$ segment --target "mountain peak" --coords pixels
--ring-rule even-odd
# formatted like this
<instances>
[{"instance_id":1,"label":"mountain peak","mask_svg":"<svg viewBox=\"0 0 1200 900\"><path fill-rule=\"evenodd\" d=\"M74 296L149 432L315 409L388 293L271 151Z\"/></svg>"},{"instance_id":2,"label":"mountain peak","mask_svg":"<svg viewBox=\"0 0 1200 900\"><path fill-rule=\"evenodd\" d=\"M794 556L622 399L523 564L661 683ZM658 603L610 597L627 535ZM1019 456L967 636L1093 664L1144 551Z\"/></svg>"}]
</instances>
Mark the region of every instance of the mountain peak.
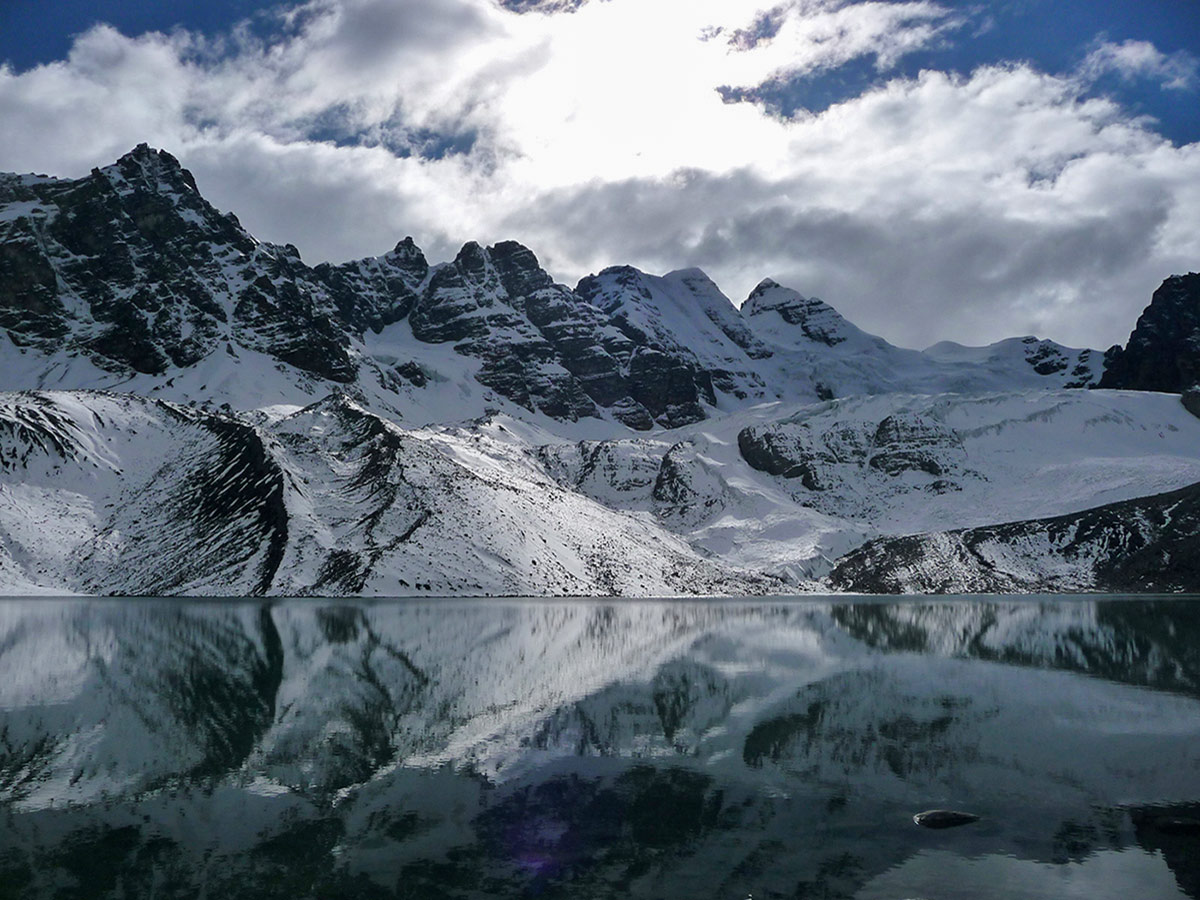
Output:
<instances>
[{"instance_id":1,"label":"mountain peak","mask_svg":"<svg viewBox=\"0 0 1200 900\"><path fill-rule=\"evenodd\" d=\"M768 278L762 281L751 293L742 307L743 314L749 317L756 317L773 312L789 326L798 326L806 338L831 346L843 342L854 327L832 307L817 298L809 298Z\"/></svg>"},{"instance_id":2,"label":"mountain peak","mask_svg":"<svg viewBox=\"0 0 1200 900\"><path fill-rule=\"evenodd\" d=\"M791 324L798 324L800 319L795 318L794 311L807 312L819 307L828 306L816 298L811 300L792 289L784 287L770 278L764 278L748 296L742 308L745 315L754 316L770 311L777 311Z\"/></svg>"},{"instance_id":3,"label":"mountain peak","mask_svg":"<svg viewBox=\"0 0 1200 900\"><path fill-rule=\"evenodd\" d=\"M526 246L515 240L504 240L493 245L488 249L494 258L503 256L522 260L523 264L538 268L538 261L535 254Z\"/></svg>"},{"instance_id":4,"label":"mountain peak","mask_svg":"<svg viewBox=\"0 0 1200 900\"><path fill-rule=\"evenodd\" d=\"M747 301L748 302L772 290L781 287L778 283L769 277L761 280L748 296Z\"/></svg>"},{"instance_id":5,"label":"mountain peak","mask_svg":"<svg viewBox=\"0 0 1200 900\"><path fill-rule=\"evenodd\" d=\"M157 156L160 151L156 148L152 148L147 142L141 142L130 151L125 154L118 159L118 163L128 159L137 159L144 160L151 159Z\"/></svg>"},{"instance_id":6,"label":"mountain peak","mask_svg":"<svg viewBox=\"0 0 1200 900\"><path fill-rule=\"evenodd\" d=\"M489 254L507 292L512 296L527 296L535 291L550 287L553 283L553 279L541 266L535 254L528 248L516 241L509 240L500 242L489 248Z\"/></svg>"},{"instance_id":7,"label":"mountain peak","mask_svg":"<svg viewBox=\"0 0 1200 900\"><path fill-rule=\"evenodd\" d=\"M390 263L413 274L416 281L422 280L427 272L429 267L428 262L423 252L416 244L412 236L407 236L395 245L392 251L385 255L385 259Z\"/></svg>"},{"instance_id":8,"label":"mountain peak","mask_svg":"<svg viewBox=\"0 0 1200 900\"><path fill-rule=\"evenodd\" d=\"M164 184L176 189L185 188L198 195L198 188L192 174L182 166L176 157L166 151L153 148L146 143L140 143L132 150L120 157L114 165L102 171L115 181L119 180L149 188L157 193Z\"/></svg>"},{"instance_id":9,"label":"mountain peak","mask_svg":"<svg viewBox=\"0 0 1200 900\"><path fill-rule=\"evenodd\" d=\"M473 273L480 278L492 267L490 258L485 248L475 241L468 241L461 248L454 261L455 266L464 272Z\"/></svg>"}]
</instances>

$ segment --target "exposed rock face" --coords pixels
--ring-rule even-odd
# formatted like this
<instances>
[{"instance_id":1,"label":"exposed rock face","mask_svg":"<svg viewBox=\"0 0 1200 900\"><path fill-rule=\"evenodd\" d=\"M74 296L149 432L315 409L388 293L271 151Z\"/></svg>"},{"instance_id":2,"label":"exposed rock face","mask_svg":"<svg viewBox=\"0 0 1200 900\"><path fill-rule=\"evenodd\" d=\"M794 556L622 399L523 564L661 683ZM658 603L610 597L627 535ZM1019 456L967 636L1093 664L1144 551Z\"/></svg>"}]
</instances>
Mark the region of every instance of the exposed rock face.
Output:
<instances>
[{"instance_id":1,"label":"exposed rock face","mask_svg":"<svg viewBox=\"0 0 1200 900\"><path fill-rule=\"evenodd\" d=\"M1200 388L1193 388L1185 390L1181 396L1182 405L1190 412L1194 415L1200 418Z\"/></svg>"},{"instance_id":2,"label":"exposed rock face","mask_svg":"<svg viewBox=\"0 0 1200 900\"><path fill-rule=\"evenodd\" d=\"M322 264L316 267L315 273L327 287L341 319L360 334L368 329L378 333L385 327L406 317L418 299L417 290L424 284L430 268L425 256L410 237L406 237L389 253L377 258L368 258L336 266Z\"/></svg>"},{"instance_id":3,"label":"exposed rock face","mask_svg":"<svg viewBox=\"0 0 1200 900\"><path fill-rule=\"evenodd\" d=\"M809 429L797 429L789 433L771 426L757 426L744 429L738 433L738 447L743 458L753 468L772 475L799 479L802 485L810 491L820 491L825 487L820 474L822 465L837 462L826 447L814 440Z\"/></svg>"},{"instance_id":4,"label":"exposed rock face","mask_svg":"<svg viewBox=\"0 0 1200 900\"><path fill-rule=\"evenodd\" d=\"M1063 378L1063 388L1083 388L1097 385L1103 366L1103 357L1097 352L1089 349L1073 350L1048 340L1040 340L1032 335L1020 339L1025 361L1037 375Z\"/></svg>"},{"instance_id":5,"label":"exposed rock face","mask_svg":"<svg viewBox=\"0 0 1200 900\"><path fill-rule=\"evenodd\" d=\"M889 494L917 491L937 493L958 489L960 480L975 476L966 467L967 454L956 431L933 418L910 409L899 409L876 422L836 421L835 406L814 407L805 415L781 422L744 428L738 435L738 447L743 459L754 469L795 481L805 490L798 494L806 505L827 510L843 508L847 500L862 492L851 485L860 479L875 486L869 493L880 499Z\"/></svg>"},{"instance_id":6,"label":"exposed rock face","mask_svg":"<svg viewBox=\"0 0 1200 900\"><path fill-rule=\"evenodd\" d=\"M809 339L831 347L847 341L847 333L852 326L830 306L817 298L806 298L768 278L759 283L749 296L743 308L744 314L752 317L774 312L787 324L795 327Z\"/></svg>"},{"instance_id":7,"label":"exposed rock face","mask_svg":"<svg viewBox=\"0 0 1200 900\"><path fill-rule=\"evenodd\" d=\"M58 347L87 353L102 367L157 374L171 367L190 366L229 342L262 351L300 369L334 381L349 382L355 375L344 332L335 324L337 312L327 293L293 248L257 243L232 216L220 214L199 195L193 177L169 154L142 145L112 165L77 181L7 176L0 183L0 202L9 207L0 229L0 321L16 342L35 344L48 353Z\"/></svg>"},{"instance_id":8,"label":"exposed rock face","mask_svg":"<svg viewBox=\"0 0 1200 900\"><path fill-rule=\"evenodd\" d=\"M1179 393L1200 385L1200 273L1191 273L1186 275L1168 277L1155 292L1151 302L1139 318L1126 346L1110 348L1105 357L1105 369L1099 387Z\"/></svg>"},{"instance_id":9,"label":"exposed rock face","mask_svg":"<svg viewBox=\"0 0 1200 900\"><path fill-rule=\"evenodd\" d=\"M826 304L764 280L739 311L698 268L651 276L629 267L613 267L582 280L574 291L554 282L529 249L511 240L488 247L468 242L452 262L431 266L410 237L380 257L309 267L293 246L259 243L229 214L219 213L200 196L194 178L169 154L141 145L115 164L76 181L0 174L0 323L13 345L33 355L84 357L117 378L139 373L166 380L221 353L238 360L263 353L311 398L338 384L372 382L399 394L425 387L432 374L401 341L448 345L465 360L451 378L471 377L503 398L554 419L610 418L637 430L687 425L736 405L781 399L809 400L899 390L925 392L1009 389L1020 386L1085 386L1094 380L1089 354L1034 340L1014 354L1008 343L927 354L897 348L856 328ZM51 382L62 387L109 386L72 375L59 366ZM42 387L50 362L41 370L0 387ZM368 346L375 337L406 320L408 327L389 331L378 357Z\"/></svg>"},{"instance_id":10,"label":"exposed rock face","mask_svg":"<svg viewBox=\"0 0 1200 900\"><path fill-rule=\"evenodd\" d=\"M561 420L600 415L601 406L610 410L615 418L632 428L645 429L657 423L670 427L704 419L695 383L706 378L686 356L649 344L645 335L633 334L608 322L604 313L572 290L553 282L530 250L515 242L503 242L487 249L475 243L466 244L453 263L436 269L410 316L414 336L426 342L454 342L455 351L484 361L477 379L513 401ZM710 384L705 399L714 403Z\"/></svg>"},{"instance_id":11,"label":"exposed rock face","mask_svg":"<svg viewBox=\"0 0 1200 900\"><path fill-rule=\"evenodd\" d=\"M659 520L679 526L693 526L710 519L724 509L731 502L732 493L719 469L703 459L691 441L682 441L671 447L663 457L652 491L655 512Z\"/></svg>"},{"instance_id":12,"label":"exposed rock face","mask_svg":"<svg viewBox=\"0 0 1200 900\"><path fill-rule=\"evenodd\" d=\"M684 286L670 275L658 280L630 267L613 267L582 280L577 287L578 293L604 315L609 323L627 338L630 351L623 359L631 381L630 395L657 418L665 417L679 425L705 418L702 403L715 404L714 381L731 391L736 390L733 380L721 365L726 360L701 359L695 347L686 346L674 329L676 323L687 314L671 315L679 310L679 297L669 289L675 288L691 298L693 285ZM704 319L710 331L723 336L711 319ZM731 315L737 315L732 306L717 292ZM735 347L733 357L745 361L742 351ZM695 315L701 304L697 303L696 308L689 311ZM701 290L712 285L699 285Z\"/></svg>"},{"instance_id":13,"label":"exposed rock face","mask_svg":"<svg viewBox=\"0 0 1200 900\"><path fill-rule=\"evenodd\" d=\"M1142 592L1195 591L1200 583L1200 483L1177 491L1107 505L1063 516L958 531L876 539L842 558L829 576L829 584L836 589L876 593L938 593L1071 591Z\"/></svg>"},{"instance_id":14,"label":"exposed rock face","mask_svg":"<svg viewBox=\"0 0 1200 900\"><path fill-rule=\"evenodd\" d=\"M919 471L935 476L941 476L961 468L965 453L958 438L951 429L915 414L888 416L877 425L873 441L872 452L868 460L870 467L894 476L907 471Z\"/></svg>"},{"instance_id":15,"label":"exposed rock face","mask_svg":"<svg viewBox=\"0 0 1200 900\"><path fill-rule=\"evenodd\" d=\"M452 263L434 270L428 288L409 316L415 337L426 342L453 342L457 351L484 361L477 380L521 405L556 418L570 419L599 414L596 406L562 364L556 350L524 313L526 293L555 289L530 252L521 253L506 247L486 249L475 243L466 244Z\"/></svg>"}]
</instances>

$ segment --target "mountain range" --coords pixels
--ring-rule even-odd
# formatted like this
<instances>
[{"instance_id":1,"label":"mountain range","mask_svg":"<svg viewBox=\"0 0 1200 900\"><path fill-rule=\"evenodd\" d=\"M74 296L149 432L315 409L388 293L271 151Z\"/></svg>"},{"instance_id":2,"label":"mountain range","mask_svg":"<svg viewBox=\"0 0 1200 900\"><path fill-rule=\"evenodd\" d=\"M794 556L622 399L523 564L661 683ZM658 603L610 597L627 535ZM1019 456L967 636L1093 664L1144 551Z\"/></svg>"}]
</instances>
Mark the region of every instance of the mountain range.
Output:
<instances>
[{"instance_id":1,"label":"mountain range","mask_svg":"<svg viewBox=\"0 0 1200 900\"><path fill-rule=\"evenodd\" d=\"M380 257L309 267L294 246L263 243L203 198L192 175L169 153L144 146L76 181L41 175L0 175L0 588L8 593L384 595L581 594L651 595L855 591L1198 590L1194 509L1200 466L1200 274L1172 275L1156 292L1125 345L1102 352L1021 336L978 348L942 342L921 352L897 347L856 327L829 305L765 278L738 307L698 268L653 275L620 265L562 286L521 243L468 244L449 262L431 263L409 237Z\"/></svg>"}]
</instances>

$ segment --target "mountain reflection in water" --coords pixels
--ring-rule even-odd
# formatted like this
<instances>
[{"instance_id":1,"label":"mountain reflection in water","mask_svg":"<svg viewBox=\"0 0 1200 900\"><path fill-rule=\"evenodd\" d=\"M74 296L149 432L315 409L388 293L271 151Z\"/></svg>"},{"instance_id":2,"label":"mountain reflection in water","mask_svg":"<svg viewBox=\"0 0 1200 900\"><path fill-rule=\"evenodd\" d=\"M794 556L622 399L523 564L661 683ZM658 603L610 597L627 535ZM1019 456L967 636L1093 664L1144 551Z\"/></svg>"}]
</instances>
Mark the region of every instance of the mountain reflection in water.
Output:
<instances>
[{"instance_id":1,"label":"mountain reflection in water","mask_svg":"<svg viewBox=\"0 0 1200 900\"><path fill-rule=\"evenodd\" d=\"M1132 599L1015 601L967 600L704 602L236 602L29 600L0 602L0 898L406 898L545 897L759 898L1200 897L1200 602ZM912 825L912 813L935 807L967 810L982 818L962 828L934 832Z\"/></svg>"}]
</instances>

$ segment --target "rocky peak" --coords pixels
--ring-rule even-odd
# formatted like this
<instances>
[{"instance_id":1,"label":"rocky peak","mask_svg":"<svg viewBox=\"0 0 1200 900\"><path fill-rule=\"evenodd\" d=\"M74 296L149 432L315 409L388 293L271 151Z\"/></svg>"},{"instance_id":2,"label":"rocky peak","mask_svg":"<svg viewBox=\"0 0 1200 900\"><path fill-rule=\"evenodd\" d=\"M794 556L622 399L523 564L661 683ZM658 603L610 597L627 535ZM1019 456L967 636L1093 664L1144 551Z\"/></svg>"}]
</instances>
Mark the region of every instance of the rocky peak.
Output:
<instances>
[{"instance_id":1,"label":"rocky peak","mask_svg":"<svg viewBox=\"0 0 1200 900\"><path fill-rule=\"evenodd\" d=\"M1154 293L1150 304L1140 316L1126 346L1110 348L1105 357L1105 371L1099 387L1178 393L1200 384L1200 273L1168 277Z\"/></svg>"},{"instance_id":2,"label":"rocky peak","mask_svg":"<svg viewBox=\"0 0 1200 900\"><path fill-rule=\"evenodd\" d=\"M775 290L781 288L778 282L768 277L761 280L747 297L746 306L746 312L751 315L755 310L755 306L761 297L769 294Z\"/></svg>"},{"instance_id":3,"label":"rocky peak","mask_svg":"<svg viewBox=\"0 0 1200 900\"><path fill-rule=\"evenodd\" d=\"M644 274L631 266L612 266L604 269L599 274L586 276L578 283L576 290L583 298L607 314L611 314L621 306L625 300L624 293L633 294L649 300L652 294L644 279Z\"/></svg>"},{"instance_id":4,"label":"rocky peak","mask_svg":"<svg viewBox=\"0 0 1200 900\"><path fill-rule=\"evenodd\" d=\"M739 399L762 396L763 382L751 361L771 357L771 351L748 329L739 311L702 270L695 268L676 270L661 276L650 275L628 266L610 267L579 282L578 292L605 315L633 344L665 353L692 370L698 401L716 405L715 389Z\"/></svg>"},{"instance_id":5,"label":"rocky peak","mask_svg":"<svg viewBox=\"0 0 1200 900\"><path fill-rule=\"evenodd\" d=\"M790 324L801 324L815 312L823 308L832 309L819 300L806 298L797 291L782 286L772 279L766 278L761 281L748 296L742 307L743 314L747 316L759 316L773 311Z\"/></svg>"},{"instance_id":6,"label":"rocky peak","mask_svg":"<svg viewBox=\"0 0 1200 900\"><path fill-rule=\"evenodd\" d=\"M387 264L407 273L417 282L423 281L430 268L427 259L411 236L406 236L384 258Z\"/></svg>"},{"instance_id":7,"label":"rocky peak","mask_svg":"<svg viewBox=\"0 0 1200 900\"><path fill-rule=\"evenodd\" d=\"M241 228L234 217L221 214L199 195L193 178L172 155L143 144L107 167L79 180L25 181L43 215L24 218L0 236L11 264L0 267L0 322L19 340L38 344L50 353L59 348L83 353L103 369L158 375L173 367L191 366L220 349L233 354L236 344L262 352L309 372L341 382L351 381L356 371L346 351L348 342L325 290L294 248L260 244Z\"/></svg>"},{"instance_id":8,"label":"rocky peak","mask_svg":"<svg viewBox=\"0 0 1200 900\"><path fill-rule=\"evenodd\" d=\"M511 325L506 315L495 308L497 303L506 300L506 294L487 250L472 240L463 246L452 263L435 267L428 284L409 316L414 334L419 340L435 343L484 339L492 326Z\"/></svg>"},{"instance_id":9,"label":"rocky peak","mask_svg":"<svg viewBox=\"0 0 1200 900\"><path fill-rule=\"evenodd\" d=\"M367 258L336 266L321 264L314 271L328 289L343 320L360 334L368 329L378 333L384 327L407 316L417 300L417 290L427 277L429 270L428 262L411 237L407 237L383 257Z\"/></svg>"},{"instance_id":10,"label":"rocky peak","mask_svg":"<svg viewBox=\"0 0 1200 900\"><path fill-rule=\"evenodd\" d=\"M461 248L454 261L454 265L461 274L475 281L483 281L492 269L489 253L478 242L469 241Z\"/></svg>"},{"instance_id":11,"label":"rocky peak","mask_svg":"<svg viewBox=\"0 0 1200 900\"><path fill-rule=\"evenodd\" d=\"M540 265L535 253L516 241L502 241L488 249L490 257L508 294L513 297L522 297L552 286L553 279Z\"/></svg>"},{"instance_id":12,"label":"rocky peak","mask_svg":"<svg viewBox=\"0 0 1200 900\"><path fill-rule=\"evenodd\" d=\"M770 278L763 280L750 294L742 308L743 314L749 317L756 317L775 312L787 325L798 326L804 335L810 339L829 346L833 346L846 340L849 323L832 307L817 298L807 298L792 289L783 287Z\"/></svg>"},{"instance_id":13,"label":"rocky peak","mask_svg":"<svg viewBox=\"0 0 1200 900\"><path fill-rule=\"evenodd\" d=\"M148 144L142 143L119 159L115 164L100 171L117 186L127 185L156 193L173 193L186 189L195 194L199 193L194 177L168 152L151 148Z\"/></svg>"}]
</instances>

